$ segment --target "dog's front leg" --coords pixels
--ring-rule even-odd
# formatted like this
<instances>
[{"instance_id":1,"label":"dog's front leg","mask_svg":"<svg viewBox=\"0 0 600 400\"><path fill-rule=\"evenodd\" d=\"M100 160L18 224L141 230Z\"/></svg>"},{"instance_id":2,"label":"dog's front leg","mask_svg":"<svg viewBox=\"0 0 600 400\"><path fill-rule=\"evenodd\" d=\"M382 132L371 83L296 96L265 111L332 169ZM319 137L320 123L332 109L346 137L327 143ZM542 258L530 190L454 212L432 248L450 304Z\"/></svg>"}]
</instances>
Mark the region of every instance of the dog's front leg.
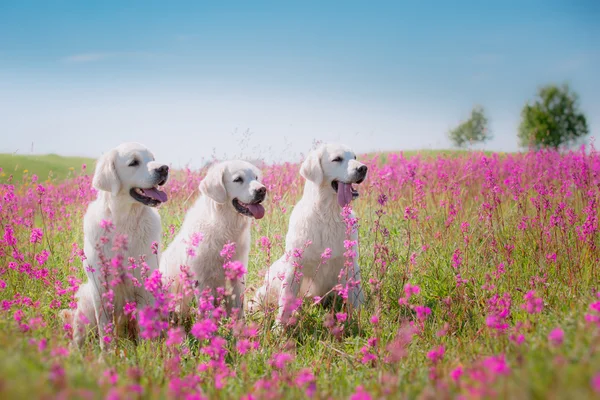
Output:
<instances>
[{"instance_id":1,"label":"dog's front leg","mask_svg":"<svg viewBox=\"0 0 600 400\"><path fill-rule=\"evenodd\" d=\"M354 309L358 308L364 304L364 296L362 288L360 268L356 259L355 259L353 263L352 270L350 274L350 278L352 282L352 284L348 292L348 298L351 304Z\"/></svg>"},{"instance_id":2,"label":"dog's front leg","mask_svg":"<svg viewBox=\"0 0 600 400\"><path fill-rule=\"evenodd\" d=\"M229 300L228 298L228 312L230 313L234 310L236 310L236 314L238 318L243 318L243 299L245 288L244 278L240 278L232 281L231 280L232 290Z\"/></svg>"},{"instance_id":3,"label":"dog's front leg","mask_svg":"<svg viewBox=\"0 0 600 400\"><path fill-rule=\"evenodd\" d=\"M112 348L114 337L114 331L115 327L113 326L110 332L108 328L113 322L114 309L113 311L111 306L107 306L102 300L102 296L99 292L98 295L93 296L93 302L96 320L98 324L98 330L100 345L100 347L103 352L108 351Z\"/></svg>"},{"instance_id":4,"label":"dog's front leg","mask_svg":"<svg viewBox=\"0 0 600 400\"><path fill-rule=\"evenodd\" d=\"M299 306L297 298L299 290L300 289L303 277L294 265L290 264L284 269L286 271L281 285L281 289L279 299L279 309L277 323L283 325L287 324L292 314Z\"/></svg>"}]
</instances>

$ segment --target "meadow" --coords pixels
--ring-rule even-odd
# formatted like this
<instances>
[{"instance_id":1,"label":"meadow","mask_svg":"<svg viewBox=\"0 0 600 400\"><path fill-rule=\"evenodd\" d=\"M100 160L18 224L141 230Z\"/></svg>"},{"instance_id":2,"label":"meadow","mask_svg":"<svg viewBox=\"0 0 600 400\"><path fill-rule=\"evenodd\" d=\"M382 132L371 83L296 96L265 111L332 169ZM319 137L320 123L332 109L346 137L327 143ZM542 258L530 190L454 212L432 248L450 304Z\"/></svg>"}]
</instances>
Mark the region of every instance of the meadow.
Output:
<instances>
[{"instance_id":1,"label":"meadow","mask_svg":"<svg viewBox=\"0 0 600 400\"><path fill-rule=\"evenodd\" d=\"M60 309L74 306L73 296L84 275L82 268L82 218L88 203L96 196L89 173L93 165L47 180L29 172L1 181L0 190L0 398L18 398L203 399L349 398L355 400L386 398L446 398L577 399L600 398L600 235L598 222L600 195L600 152L589 148L568 152L546 151L506 154L472 152L406 155L401 153L374 154L362 159L369 167L368 179L359 187L360 197L351 204L359 219L348 224L359 230L360 262L367 305L349 314L340 301L327 306L307 298L298 312L295 324L284 331L273 329L274 310L259 311L238 322L214 312L212 318L199 316L178 328L169 317L169 299L154 274L143 283L155 293L158 305L130 313L140 322L143 341L116 340L115 350L101 359L97 338L90 337L81 351L69 348L71 329L57 316ZM282 254L289 215L304 187L296 164L263 165L264 181L269 191L264 219L253 222L253 243L246 279L249 297L258 286L268 265ZM163 248L172 240L195 196L204 171L187 170L176 172L165 186L170 200L159 209L164 227Z\"/></svg>"}]
</instances>

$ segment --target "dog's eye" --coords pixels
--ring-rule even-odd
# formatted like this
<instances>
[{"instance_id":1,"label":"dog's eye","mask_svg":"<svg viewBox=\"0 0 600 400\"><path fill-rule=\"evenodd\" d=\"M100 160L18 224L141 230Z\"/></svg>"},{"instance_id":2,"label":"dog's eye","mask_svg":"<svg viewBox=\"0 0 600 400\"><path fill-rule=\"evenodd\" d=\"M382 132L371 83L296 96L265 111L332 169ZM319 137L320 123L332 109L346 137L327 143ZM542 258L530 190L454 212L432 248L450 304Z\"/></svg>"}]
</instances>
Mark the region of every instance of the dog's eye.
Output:
<instances>
[{"instance_id":1,"label":"dog's eye","mask_svg":"<svg viewBox=\"0 0 600 400\"><path fill-rule=\"evenodd\" d=\"M355 161L357 158L355 154L354 159Z\"/></svg>"},{"instance_id":2,"label":"dog's eye","mask_svg":"<svg viewBox=\"0 0 600 400\"><path fill-rule=\"evenodd\" d=\"M342 157L339 157L339 156L335 158L331 161L334 162L340 162L342 161Z\"/></svg>"},{"instance_id":3,"label":"dog's eye","mask_svg":"<svg viewBox=\"0 0 600 400\"><path fill-rule=\"evenodd\" d=\"M241 177L237 177L232 181L238 183L243 183L243 178Z\"/></svg>"},{"instance_id":4,"label":"dog's eye","mask_svg":"<svg viewBox=\"0 0 600 400\"><path fill-rule=\"evenodd\" d=\"M128 165L130 167L134 167L139 165L139 161L136 159L132 160Z\"/></svg>"}]
</instances>

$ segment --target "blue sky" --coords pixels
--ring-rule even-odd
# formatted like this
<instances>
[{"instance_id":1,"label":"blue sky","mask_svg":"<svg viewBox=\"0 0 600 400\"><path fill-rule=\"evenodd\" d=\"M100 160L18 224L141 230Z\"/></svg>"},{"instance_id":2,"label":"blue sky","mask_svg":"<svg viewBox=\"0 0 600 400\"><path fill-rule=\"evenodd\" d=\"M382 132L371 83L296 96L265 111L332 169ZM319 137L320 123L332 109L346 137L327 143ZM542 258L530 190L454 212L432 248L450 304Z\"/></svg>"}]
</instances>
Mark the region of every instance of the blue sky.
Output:
<instances>
[{"instance_id":1,"label":"blue sky","mask_svg":"<svg viewBox=\"0 0 600 400\"><path fill-rule=\"evenodd\" d=\"M262 157L272 161L295 159L316 140L344 142L359 151L448 148L447 131L468 116L473 105L480 104L487 110L495 138L484 147L505 152L517 149L516 133L521 109L542 84L567 82L578 92L593 135L600 127L600 4L596 1L477 1L427 2L333 1L271 2L249 1L195 2L97 1L0 1L0 111L1 152L35 153L96 156L123 141L139 141L152 148L158 157L178 165L189 163L196 167L209 157Z\"/></svg>"}]
</instances>

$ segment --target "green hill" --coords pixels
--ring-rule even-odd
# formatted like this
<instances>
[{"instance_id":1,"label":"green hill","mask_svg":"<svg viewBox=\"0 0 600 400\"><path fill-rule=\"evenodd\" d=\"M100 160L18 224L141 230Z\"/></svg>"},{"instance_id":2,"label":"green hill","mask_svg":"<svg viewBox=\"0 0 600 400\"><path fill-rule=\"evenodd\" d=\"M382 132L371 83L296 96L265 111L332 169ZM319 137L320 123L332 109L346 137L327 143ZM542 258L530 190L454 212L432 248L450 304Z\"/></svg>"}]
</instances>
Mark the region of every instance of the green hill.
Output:
<instances>
[{"instance_id":1,"label":"green hill","mask_svg":"<svg viewBox=\"0 0 600 400\"><path fill-rule=\"evenodd\" d=\"M20 182L24 175L30 176L37 175L40 181L44 181L48 179L63 179L75 173L80 173L83 164L87 165L86 173L90 174L93 173L95 159L90 158L80 157L67 157L54 154L42 155L28 155L0 154L0 167L2 170L0 173L0 183L6 183L11 175L13 175L13 182Z\"/></svg>"}]
</instances>

